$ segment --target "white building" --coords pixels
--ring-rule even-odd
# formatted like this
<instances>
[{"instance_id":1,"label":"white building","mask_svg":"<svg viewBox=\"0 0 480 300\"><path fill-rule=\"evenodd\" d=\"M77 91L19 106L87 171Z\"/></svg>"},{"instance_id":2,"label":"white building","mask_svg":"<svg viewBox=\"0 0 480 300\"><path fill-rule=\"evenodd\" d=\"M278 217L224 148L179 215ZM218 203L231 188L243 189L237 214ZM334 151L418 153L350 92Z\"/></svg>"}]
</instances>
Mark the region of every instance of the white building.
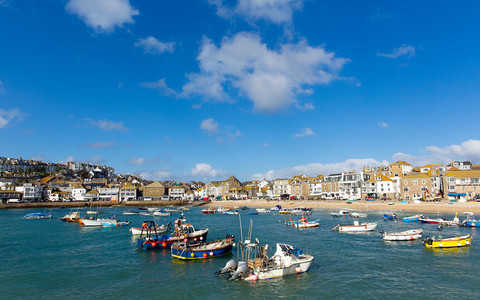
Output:
<instances>
[{"instance_id":1,"label":"white building","mask_svg":"<svg viewBox=\"0 0 480 300\"><path fill-rule=\"evenodd\" d=\"M30 183L26 183L22 186L16 187L15 190L23 193L23 201L37 201L41 199L42 197L42 190L37 186Z\"/></svg>"},{"instance_id":2,"label":"white building","mask_svg":"<svg viewBox=\"0 0 480 300\"><path fill-rule=\"evenodd\" d=\"M85 201L85 199L86 189L82 187L73 187L72 190L72 200L75 201Z\"/></svg>"},{"instance_id":3,"label":"white building","mask_svg":"<svg viewBox=\"0 0 480 300\"><path fill-rule=\"evenodd\" d=\"M282 195L290 195L291 191L291 187L289 183L289 179L275 179L273 183L273 193L274 197L279 197Z\"/></svg>"},{"instance_id":4,"label":"white building","mask_svg":"<svg viewBox=\"0 0 480 300\"><path fill-rule=\"evenodd\" d=\"M185 188L181 186L174 186L168 189L170 190L168 191L170 199L173 200L181 200L185 198Z\"/></svg>"},{"instance_id":5,"label":"white building","mask_svg":"<svg viewBox=\"0 0 480 300\"><path fill-rule=\"evenodd\" d=\"M98 198L99 196L99 201L118 201L119 189L118 187L111 187L107 188L97 188L98 194L99 192Z\"/></svg>"}]
</instances>

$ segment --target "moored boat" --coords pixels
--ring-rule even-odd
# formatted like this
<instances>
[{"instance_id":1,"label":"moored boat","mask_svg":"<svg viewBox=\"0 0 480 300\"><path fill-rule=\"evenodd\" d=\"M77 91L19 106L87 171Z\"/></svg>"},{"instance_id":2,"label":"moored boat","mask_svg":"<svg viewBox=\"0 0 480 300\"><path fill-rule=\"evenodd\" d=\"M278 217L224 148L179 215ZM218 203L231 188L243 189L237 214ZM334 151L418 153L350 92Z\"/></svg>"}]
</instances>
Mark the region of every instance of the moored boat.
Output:
<instances>
[{"instance_id":1,"label":"moored boat","mask_svg":"<svg viewBox=\"0 0 480 300\"><path fill-rule=\"evenodd\" d=\"M226 210L222 213L224 214L229 215L237 215L240 213L236 210Z\"/></svg>"},{"instance_id":2,"label":"moored boat","mask_svg":"<svg viewBox=\"0 0 480 300\"><path fill-rule=\"evenodd\" d=\"M291 214L292 212L292 210L287 208L284 208L279 210L279 214Z\"/></svg>"},{"instance_id":3,"label":"moored boat","mask_svg":"<svg viewBox=\"0 0 480 300\"><path fill-rule=\"evenodd\" d=\"M395 220L397 219L397 215L394 213L386 213L388 214L384 214L384 219L387 220Z\"/></svg>"},{"instance_id":4,"label":"moored boat","mask_svg":"<svg viewBox=\"0 0 480 300\"><path fill-rule=\"evenodd\" d=\"M419 220L421 223L436 224L440 224L445 221L444 219L440 218L435 219L431 218L427 218L423 217L424 218L419 218Z\"/></svg>"},{"instance_id":5,"label":"moored boat","mask_svg":"<svg viewBox=\"0 0 480 300\"><path fill-rule=\"evenodd\" d=\"M310 228L314 228L319 227L319 222L315 221L307 221L303 222L300 222L295 224L295 227L301 229Z\"/></svg>"},{"instance_id":6,"label":"moored boat","mask_svg":"<svg viewBox=\"0 0 480 300\"><path fill-rule=\"evenodd\" d=\"M204 214L215 214L216 212L216 210L215 209L205 208L207 209L203 209L201 212Z\"/></svg>"},{"instance_id":7,"label":"moored boat","mask_svg":"<svg viewBox=\"0 0 480 300\"><path fill-rule=\"evenodd\" d=\"M350 215L351 217L356 218L363 218L367 217L367 214L363 213L353 212Z\"/></svg>"},{"instance_id":8,"label":"moored boat","mask_svg":"<svg viewBox=\"0 0 480 300\"><path fill-rule=\"evenodd\" d=\"M173 243L184 241L191 241L198 242L205 241L208 233L208 228L200 230L195 230L192 224L184 224L180 221L176 220L175 223L174 232L171 234L164 234L160 235L160 233L156 231L156 226L155 222L151 221L145 221L142 225L143 231L140 236L137 240L137 246L146 250L151 249L155 249L170 248Z\"/></svg>"},{"instance_id":9,"label":"moored boat","mask_svg":"<svg viewBox=\"0 0 480 300\"><path fill-rule=\"evenodd\" d=\"M228 235L225 239L209 242L197 244L189 244L189 242L178 242L173 244L171 248L171 256L178 259L185 260L205 259L209 258L213 258L229 254L232 250L234 243L235 239L232 235Z\"/></svg>"},{"instance_id":10,"label":"moored boat","mask_svg":"<svg viewBox=\"0 0 480 300\"><path fill-rule=\"evenodd\" d=\"M62 221L67 222L79 222L79 221L81 217L80 212L76 211L75 211L68 214L61 218Z\"/></svg>"},{"instance_id":11,"label":"moored boat","mask_svg":"<svg viewBox=\"0 0 480 300\"><path fill-rule=\"evenodd\" d=\"M169 216L171 215L170 212L155 211L154 213L153 211L153 216Z\"/></svg>"},{"instance_id":12,"label":"moored boat","mask_svg":"<svg viewBox=\"0 0 480 300\"><path fill-rule=\"evenodd\" d=\"M377 228L377 223L361 223L361 224L357 221L355 221L353 225L339 225L341 224L336 225L333 229L334 231L343 232L362 232L373 231Z\"/></svg>"},{"instance_id":13,"label":"moored boat","mask_svg":"<svg viewBox=\"0 0 480 300\"><path fill-rule=\"evenodd\" d=\"M259 213L267 213L270 211L268 209L264 208L258 208L255 210Z\"/></svg>"},{"instance_id":14,"label":"moored boat","mask_svg":"<svg viewBox=\"0 0 480 300\"><path fill-rule=\"evenodd\" d=\"M420 218L424 218L424 216L422 215L415 215L411 216L402 218L402 221L405 222L410 223L414 222L418 222Z\"/></svg>"},{"instance_id":15,"label":"moored boat","mask_svg":"<svg viewBox=\"0 0 480 300\"><path fill-rule=\"evenodd\" d=\"M36 213L31 213L24 215L24 219L34 220L43 219L51 219L53 215L41 212L34 212Z\"/></svg>"},{"instance_id":16,"label":"moored boat","mask_svg":"<svg viewBox=\"0 0 480 300\"><path fill-rule=\"evenodd\" d=\"M470 246L471 244L471 236L469 233L468 235L451 237L449 238L434 238L436 237L430 238L430 237L424 240L424 244L426 248L446 248L463 247Z\"/></svg>"},{"instance_id":17,"label":"moored boat","mask_svg":"<svg viewBox=\"0 0 480 300\"><path fill-rule=\"evenodd\" d=\"M419 239L422 237L423 230L421 229L416 229L412 230L409 230L401 232L384 232L383 235L383 240L390 241L409 241Z\"/></svg>"}]
</instances>

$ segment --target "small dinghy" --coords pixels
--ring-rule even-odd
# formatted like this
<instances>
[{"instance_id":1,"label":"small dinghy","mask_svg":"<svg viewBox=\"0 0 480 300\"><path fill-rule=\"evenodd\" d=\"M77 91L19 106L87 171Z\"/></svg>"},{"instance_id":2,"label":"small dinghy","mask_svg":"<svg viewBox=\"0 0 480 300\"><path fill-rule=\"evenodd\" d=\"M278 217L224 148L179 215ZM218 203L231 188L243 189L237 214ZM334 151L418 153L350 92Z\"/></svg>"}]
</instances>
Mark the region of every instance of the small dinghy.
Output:
<instances>
[{"instance_id":1,"label":"small dinghy","mask_svg":"<svg viewBox=\"0 0 480 300\"><path fill-rule=\"evenodd\" d=\"M35 212L37 213L31 213L24 215L24 219L34 220L43 219L51 219L53 215L40 212Z\"/></svg>"},{"instance_id":2,"label":"small dinghy","mask_svg":"<svg viewBox=\"0 0 480 300\"><path fill-rule=\"evenodd\" d=\"M384 214L384 219L387 220L397 220L397 215L394 213L390 213L388 214Z\"/></svg>"},{"instance_id":3,"label":"small dinghy","mask_svg":"<svg viewBox=\"0 0 480 300\"><path fill-rule=\"evenodd\" d=\"M419 220L421 223L434 224L440 224L445 221L444 219L440 218L435 219L431 218L427 218L423 217L425 218L419 218Z\"/></svg>"},{"instance_id":4,"label":"small dinghy","mask_svg":"<svg viewBox=\"0 0 480 300\"><path fill-rule=\"evenodd\" d=\"M231 235L227 235L225 239L210 242L200 243L190 244L192 243L181 241L183 242L174 243L171 248L171 256L178 259L185 260L205 259L209 258L213 258L226 255L231 253L234 244L235 238Z\"/></svg>"},{"instance_id":5,"label":"small dinghy","mask_svg":"<svg viewBox=\"0 0 480 300\"><path fill-rule=\"evenodd\" d=\"M367 214L363 213L353 212L350 215L351 217L356 218L363 218L367 217Z\"/></svg>"},{"instance_id":6,"label":"small dinghy","mask_svg":"<svg viewBox=\"0 0 480 300\"><path fill-rule=\"evenodd\" d=\"M255 210L259 213L263 214L265 213L269 213L267 212L271 211L265 208L258 208Z\"/></svg>"},{"instance_id":7,"label":"small dinghy","mask_svg":"<svg viewBox=\"0 0 480 300\"><path fill-rule=\"evenodd\" d=\"M458 236L447 238L442 238L430 237L424 240L424 244L426 248L448 248L463 247L470 246L471 244L471 236L472 235L468 234L463 236Z\"/></svg>"},{"instance_id":8,"label":"small dinghy","mask_svg":"<svg viewBox=\"0 0 480 300\"><path fill-rule=\"evenodd\" d=\"M340 232L362 232L373 231L377 228L377 223L361 223L361 224L357 221L355 221L353 225L341 225L339 224L335 226L332 230Z\"/></svg>"},{"instance_id":9,"label":"small dinghy","mask_svg":"<svg viewBox=\"0 0 480 300\"><path fill-rule=\"evenodd\" d=\"M153 211L153 216L169 216L171 215L170 212L155 211L154 213Z\"/></svg>"},{"instance_id":10,"label":"small dinghy","mask_svg":"<svg viewBox=\"0 0 480 300\"><path fill-rule=\"evenodd\" d=\"M461 224L462 226L467 227L480 227L480 220L478 220L474 219L474 213L470 212L464 212L464 213L467 217Z\"/></svg>"},{"instance_id":11,"label":"small dinghy","mask_svg":"<svg viewBox=\"0 0 480 300\"><path fill-rule=\"evenodd\" d=\"M402 218L402 221L405 222L410 223L415 222L419 222L420 219L425 217L422 215L415 215L411 216Z\"/></svg>"},{"instance_id":12,"label":"small dinghy","mask_svg":"<svg viewBox=\"0 0 480 300\"><path fill-rule=\"evenodd\" d=\"M136 211L126 211L121 214L126 215L136 215L141 213L137 211Z\"/></svg>"},{"instance_id":13,"label":"small dinghy","mask_svg":"<svg viewBox=\"0 0 480 300\"><path fill-rule=\"evenodd\" d=\"M278 211L282 209L283 208L279 205L277 205L275 206L271 208L270 207L270 211Z\"/></svg>"},{"instance_id":14,"label":"small dinghy","mask_svg":"<svg viewBox=\"0 0 480 300\"><path fill-rule=\"evenodd\" d=\"M303 222L300 222L295 224L295 227L301 229L310 228L314 228L319 227L319 222L315 221L307 221Z\"/></svg>"},{"instance_id":15,"label":"small dinghy","mask_svg":"<svg viewBox=\"0 0 480 300\"><path fill-rule=\"evenodd\" d=\"M223 213L223 214L228 215L237 215L240 213L236 210L225 210Z\"/></svg>"},{"instance_id":16,"label":"small dinghy","mask_svg":"<svg viewBox=\"0 0 480 300\"><path fill-rule=\"evenodd\" d=\"M214 214L217 212L215 211L217 210L213 209L206 208L207 209L203 209L201 212L204 214Z\"/></svg>"},{"instance_id":17,"label":"small dinghy","mask_svg":"<svg viewBox=\"0 0 480 300\"><path fill-rule=\"evenodd\" d=\"M411 230L400 232L384 232L383 235L383 240L388 241L408 241L420 239L422 236L423 230L421 229L413 229L415 230Z\"/></svg>"},{"instance_id":18,"label":"small dinghy","mask_svg":"<svg viewBox=\"0 0 480 300\"><path fill-rule=\"evenodd\" d=\"M62 221L67 222L79 222L79 221L81 217L80 212L76 211L75 211L68 214L61 218Z\"/></svg>"}]
</instances>

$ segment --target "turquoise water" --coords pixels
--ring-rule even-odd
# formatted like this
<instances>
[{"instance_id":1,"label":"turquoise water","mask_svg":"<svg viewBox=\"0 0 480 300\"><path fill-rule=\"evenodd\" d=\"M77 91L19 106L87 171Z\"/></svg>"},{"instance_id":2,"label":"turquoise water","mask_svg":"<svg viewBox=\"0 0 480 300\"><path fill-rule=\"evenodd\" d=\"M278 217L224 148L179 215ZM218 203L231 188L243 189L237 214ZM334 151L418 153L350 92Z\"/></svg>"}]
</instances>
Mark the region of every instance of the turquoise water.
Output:
<instances>
[{"instance_id":1,"label":"turquoise water","mask_svg":"<svg viewBox=\"0 0 480 300\"><path fill-rule=\"evenodd\" d=\"M421 227L428 233L447 235L455 233L471 233L473 237L472 247L442 251L426 250L420 241L387 243L382 240L379 233L349 234L333 232L331 228L339 222L352 223L352 219L334 219L325 211L315 211L311 219L320 219L321 227L316 229L298 230L278 223L287 217L272 215L243 216L245 230L251 218L254 223L254 236L269 244L272 251L275 242L287 242L303 249L316 257L309 273L260 282L228 281L213 274L224 266L229 257L219 258L205 261L185 262L171 259L168 251L139 251L127 228L82 228L78 224L64 223L57 219L70 211L66 209L46 210L56 218L49 220L23 220L22 215L36 210L0 210L1 241L0 246L0 297L4 299L53 299L57 298L82 299L127 299L140 298L163 299L403 299L452 299L458 297L465 299L480 299L480 234L475 229L463 228L448 228L439 233L435 225L384 221L381 213L369 213L367 220L379 222L378 230L397 231ZM199 208L184 213L188 220L198 228L210 227L208 239L223 238L227 232L239 236L238 216L220 215L202 215ZM122 208L105 209L105 214L115 214L139 226L146 216L121 216ZM167 223L171 218L163 217L157 219Z\"/></svg>"}]
</instances>

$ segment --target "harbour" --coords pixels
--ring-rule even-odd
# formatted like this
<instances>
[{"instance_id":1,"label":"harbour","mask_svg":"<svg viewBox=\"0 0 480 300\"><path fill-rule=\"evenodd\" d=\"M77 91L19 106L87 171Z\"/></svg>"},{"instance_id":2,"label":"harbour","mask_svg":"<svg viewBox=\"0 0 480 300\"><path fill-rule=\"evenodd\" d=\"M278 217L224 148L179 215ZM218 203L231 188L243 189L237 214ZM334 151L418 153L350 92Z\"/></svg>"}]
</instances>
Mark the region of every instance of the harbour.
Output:
<instances>
[{"instance_id":1,"label":"harbour","mask_svg":"<svg viewBox=\"0 0 480 300\"><path fill-rule=\"evenodd\" d=\"M339 223L353 223L356 219L346 216L335 218L330 215L332 210L313 210L308 219L319 221L319 228L300 229L280 223L290 217L276 213L249 215L250 209L239 212L245 227L253 223L252 237L270 246L269 256L273 254L277 242L294 245L315 258L308 272L268 280L248 281L231 281L215 274L236 254L236 244L230 255L192 261L173 259L168 249L142 250L137 247L137 240L129 233L129 226L98 228L90 228L59 220L69 211L62 209L48 209L43 212L53 215L52 219L38 220L25 220L22 216L37 211L29 209L0 210L0 223L2 230L2 262L0 291L4 297L28 299L81 298L118 298L125 299L161 295L161 299L196 298L221 299L227 298L240 299L247 297L270 299L284 298L291 299L344 298L367 299L419 297L430 299L442 297L447 293L451 297L476 298L475 287L478 270L475 263L480 257L478 249L480 237L474 228L458 227L449 227L439 231L436 225L387 220L383 218L385 211L371 211L359 222L374 222L378 224L378 231L355 233L340 233L330 230ZM188 222L199 228L209 228L208 241L224 239L227 232L240 239L239 215L217 214L201 214L201 208L193 208L183 213ZM418 228L423 228L424 236L471 235L471 246L447 249L427 249L421 240L402 242L383 241L380 231L395 232ZM131 226L139 226L147 219L155 220L159 224L164 224L172 221L179 216L178 212L169 217L148 217L140 215L122 215L126 208L103 208L104 214L121 216L131 222ZM415 214L410 212L396 212L399 219ZM455 215L447 214L445 218L452 219ZM86 208L79 212L85 216Z\"/></svg>"}]
</instances>

